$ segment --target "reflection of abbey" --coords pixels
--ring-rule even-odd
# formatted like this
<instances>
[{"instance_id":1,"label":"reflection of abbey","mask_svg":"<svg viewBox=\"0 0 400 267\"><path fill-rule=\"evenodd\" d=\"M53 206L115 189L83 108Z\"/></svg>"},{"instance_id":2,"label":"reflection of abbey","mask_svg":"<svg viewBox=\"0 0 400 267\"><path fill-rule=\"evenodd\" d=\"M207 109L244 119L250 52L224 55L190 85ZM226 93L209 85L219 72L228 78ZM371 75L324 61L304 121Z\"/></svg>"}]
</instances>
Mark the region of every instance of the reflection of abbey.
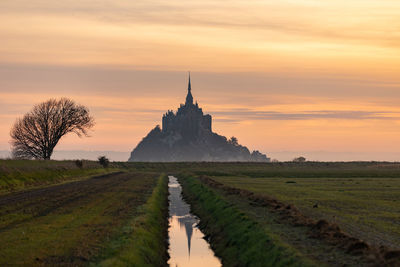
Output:
<instances>
[{"instance_id":1,"label":"reflection of abbey","mask_svg":"<svg viewBox=\"0 0 400 267\"><path fill-rule=\"evenodd\" d=\"M181 104L176 113L171 110L164 114L162 120L162 129L157 125L154 129L149 132L131 153L130 161L229 161L258 161L265 162L270 160L266 156L258 151L250 152L247 147L243 146L216 133L212 132L212 117L207 114L205 115L197 103L194 103L191 88L190 74L185 104Z\"/></svg>"},{"instance_id":2,"label":"reflection of abbey","mask_svg":"<svg viewBox=\"0 0 400 267\"><path fill-rule=\"evenodd\" d=\"M211 124L212 126L212 119L210 115L203 115L202 109L198 107L198 104L193 104L193 97L191 93L191 85L190 76L189 74L188 91L185 104L184 106L182 103L175 115L173 111L169 111L163 116L162 121L162 132L176 131L180 132L184 136L197 136L201 129L212 131Z\"/></svg>"}]
</instances>

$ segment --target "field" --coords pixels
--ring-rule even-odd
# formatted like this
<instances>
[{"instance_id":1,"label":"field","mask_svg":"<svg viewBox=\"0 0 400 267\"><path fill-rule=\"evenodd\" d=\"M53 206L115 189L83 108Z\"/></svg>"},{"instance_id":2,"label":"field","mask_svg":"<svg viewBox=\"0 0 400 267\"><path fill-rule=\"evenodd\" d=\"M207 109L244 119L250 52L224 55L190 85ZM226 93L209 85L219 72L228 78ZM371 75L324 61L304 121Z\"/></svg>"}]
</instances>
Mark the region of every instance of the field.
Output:
<instances>
[{"instance_id":1,"label":"field","mask_svg":"<svg viewBox=\"0 0 400 267\"><path fill-rule=\"evenodd\" d=\"M285 178L260 178L238 177L213 177L217 181L230 186L251 191L258 194L270 196L286 203L292 204L305 214L316 219L323 219L337 223L347 232L377 245L385 245L391 247L400 247L400 198L400 179L396 178Z\"/></svg>"},{"instance_id":2,"label":"field","mask_svg":"<svg viewBox=\"0 0 400 267\"><path fill-rule=\"evenodd\" d=\"M193 212L201 218L200 226L208 238L212 247L225 266L336 266L340 265L357 266L380 265L396 266L400 257L400 164L367 162L339 163L274 163L270 164L254 163L112 163L107 169L94 162L85 162L81 169L72 161L18 161L6 160L0 162L0 265L55 265L78 266L96 265L105 266L165 266L168 258L167 230L168 226L167 174L175 175L182 184L185 198L192 206Z\"/></svg>"},{"instance_id":3,"label":"field","mask_svg":"<svg viewBox=\"0 0 400 267\"><path fill-rule=\"evenodd\" d=\"M198 174L208 174L215 180L229 186L247 190L259 194L275 198L285 203L294 205L307 215L316 219L324 219L337 223L348 232L377 245L385 245L391 247L400 247L400 164L388 163L311 163L304 164L282 163L263 166L261 165L251 168L246 164L241 169L240 164L233 167L221 166L214 171L197 171Z\"/></svg>"},{"instance_id":4,"label":"field","mask_svg":"<svg viewBox=\"0 0 400 267\"><path fill-rule=\"evenodd\" d=\"M192 166L191 174L186 173L187 179L200 179L203 185L225 201L228 206L233 206L245 215L259 227L263 227L265 235L275 240L274 244L281 244L292 249L295 255L301 255L310 260L316 265L371 265L391 264L395 266L398 262L391 261L393 255L399 256L400 223L400 165L393 163L311 163L248 164L242 163L231 164L217 163L208 166L199 164ZM207 225L202 229L212 236L215 229ZM203 197L201 193L191 202L196 206L196 198ZM215 239L227 238L216 234ZM187 191L188 196L194 191Z\"/></svg>"},{"instance_id":5,"label":"field","mask_svg":"<svg viewBox=\"0 0 400 267\"><path fill-rule=\"evenodd\" d=\"M124 169L124 165L114 163L108 168L104 168L96 162L90 161L83 161L82 167L77 166L74 161L40 161L18 160L0 160L0 195L5 193L49 185L74 180L80 180L98 174L103 174Z\"/></svg>"},{"instance_id":6,"label":"field","mask_svg":"<svg viewBox=\"0 0 400 267\"><path fill-rule=\"evenodd\" d=\"M127 168L120 172L121 166L115 166L103 171L97 168L90 167L96 171L109 173L88 177L88 171L75 172L78 176L66 175L61 179L44 179L48 176L36 178L47 186L37 187L37 183L28 183L23 187L13 188L19 192L4 194L0 199L0 265L23 265L27 266L40 265L58 265L79 266L94 263L106 266L116 266L122 258L127 263L131 258L125 259L124 254L137 255L134 262L148 254L152 257L152 261L161 262L166 262L166 255L161 253L154 257L154 251L143 244L145 236L136 233L143 232L144 227L148 233L146 238L157 245L161 251L166 251L166 226L160 222L167 222L167 216L165 212L167 204L166 176L159 173L134 171ZM18 175L24 182L27 173L48 173L55 170L56 176L60 171L60 164L63 171L69 174L68 162L25 162ZM132 243L137 243L142 245L131 247ZM154 226L154 216L159 224ZM15 168L15 161L9 169Z\"/></svg>"}]
</instances>

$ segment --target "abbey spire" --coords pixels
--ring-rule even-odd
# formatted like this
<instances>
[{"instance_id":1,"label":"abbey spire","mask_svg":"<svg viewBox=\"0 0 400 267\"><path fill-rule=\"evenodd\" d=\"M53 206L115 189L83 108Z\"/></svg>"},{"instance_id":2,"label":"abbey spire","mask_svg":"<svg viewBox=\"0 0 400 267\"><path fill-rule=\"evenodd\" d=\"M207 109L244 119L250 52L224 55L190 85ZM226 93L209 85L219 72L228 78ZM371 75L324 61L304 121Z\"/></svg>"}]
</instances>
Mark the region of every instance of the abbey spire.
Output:
<instances>
[{"instance_id":1,"label":"abbey spire","mask_svg":"<svg viewBox=\"0 0 400 267\"><path fill-rule=\"evenodd\" d=\"M188 93L186 97L186 101L185 104L188 105L193 105L193 97L191 93L191 86L190 73L189 71L188 87Z\"/></svg>"},{"instance_id":2,"label":"abbey spire","mask_svg":"<svg viewBox=\"0 0 400 267\"><path fill-rule=\"evenodd\" d=\"M202 113L204 112L193 99L191 91L191 78L189 72L188 77L186 103L180 105L176 112L170 110L163 115L162 120L162 128L156 126L136 147L132 152L129 161L134 161L139 162L144 161L157 162L190 161L253 161L268 162L269 158L257 151L250 152L245 146L239 145L228 141L226 137L217 134L212 131L212 119L211 115ZM192 230L191 226L193 223L189 222L187 232L188 249L190 254L191 246ZM186 228L186 221L184 223Z\"/></svg>"}]
</instances>

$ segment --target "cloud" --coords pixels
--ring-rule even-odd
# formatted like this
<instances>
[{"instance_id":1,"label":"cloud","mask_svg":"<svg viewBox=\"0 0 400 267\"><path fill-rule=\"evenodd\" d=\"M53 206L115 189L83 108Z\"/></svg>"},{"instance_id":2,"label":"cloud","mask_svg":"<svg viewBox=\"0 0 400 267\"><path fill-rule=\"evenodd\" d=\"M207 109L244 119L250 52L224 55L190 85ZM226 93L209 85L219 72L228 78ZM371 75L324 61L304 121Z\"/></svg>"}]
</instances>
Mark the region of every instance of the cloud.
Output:
<instances>
[{"instance_id":1,"label":"cloud","mask_svg":"<svg viewBox=\"0 0 400 267\"><path fill-rule=\"evenodd\" d=\"M232 109L234 110L214 111L210 112L215 116L217 120L225 122L230 122L252 120L304 120L327 119L354 120L400 120L400 112L396 112L388 111L384 112L380 111L376 111L338 110L324 110L300 112L295 113L289 112L263 111L259 111L248 109Z\"/></svg>"},{"instance_id":2,"label":"cloud","mask_svg":"<svg viewBox=\"0 0 400 267\"><path fill-rule=\"evenodd\" d=\"M353 75L342 75L333 73L281 72L199 72L192 72L192 85L194 97L204 104L224 102L235 103L243 102L248 104L257 103L271 104L289 100L295 97L323 97L339 99L343 98L361 101L368 97L379 100L400 98L400 77L394 77L390 79L381 77ZM163 71L126 69L113 66L61 66L37 64L0 64L0 92L27 93L44 93L58 95L75 95L92 94L103 96L142 98L140 97L157 98L163 98L166 103L174 99L183 100L186 92L187 80L187 71Z\"/></svg>"},{"instance_id":3,"label":"cloud","mask_svg":"<svg viewBox=\"0 0 400 267\"><path fill-rule=\"evenodd\" d=\"M306 39L313 38L329 40L344 43L352 42L399 48L400 38L397 33L400 20L396 19L397 14L394 10L399 7L397 2L382 4L382 0L363 2L361 6L358 1L337 1L330 3L318 1L296 2L276 1L272 2L256 1L249 3L245 1L143 1L131 1L119 2L107 0L87 1L56 1L3 0L0 6L4 14L50 16L66 16L77 19L87 19L126 26L138 24L170 26L174 29L192 27L194 32L201 28L233 30L239 32L244 31L253 33L253 38L271 42L277 39L278 34L301 37ZM339 14L341 19L336 19ZM364 15L368 10L368 16Z\"/></svg>"}]
</instances>

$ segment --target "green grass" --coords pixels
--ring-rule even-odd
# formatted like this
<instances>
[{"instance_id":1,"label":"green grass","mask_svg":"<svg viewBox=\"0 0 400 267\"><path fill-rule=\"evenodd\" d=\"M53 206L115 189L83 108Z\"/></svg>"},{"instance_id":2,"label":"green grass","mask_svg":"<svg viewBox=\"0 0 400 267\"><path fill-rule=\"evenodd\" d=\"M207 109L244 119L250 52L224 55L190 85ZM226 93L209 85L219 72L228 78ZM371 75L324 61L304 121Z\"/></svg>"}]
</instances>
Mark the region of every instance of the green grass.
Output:
<instances>
[{"instance_id":1,"label":"green grass","mask_svg":"<svg viewBox=\"0 0 400 267\"><path fill-rule=\"evenodd\" d=\"M183 192L186 200L190 203L194 213L200 217L200 227L210 237L212 246L217 255L222 259L224 266L310 266L314 265L311 261L302 256L291 248L268 233L264 228L234 206L227 202L216 193L211 190L195 178L188 176L182 178L182 174L179 179L183 187Z\"/></svg>"},{"instance_id":2,"label":"green grass","mask_svg":"<svg viewBox=\"0 0 400 267\"><path fill-rule=\"evenodd\" d=\"M398 223L400 211L400 178L366 178L362 177L352 178L343 177L339 178L254 178L235 176L213 176L215 180L230 186L270 196L289 204L293 204L306 214L316 219L323 219L338 223L345 231L377 245L383 244L393 247L400 247L400 227ZM317 203L319 208L312 208Z\"/></svg>"},{"instance_id":3,"label":"green grass","mask_svg":"<svg viewBox=\"0 0 400 267\"><path fill-rule=\"evenodd\" d=\"M121 235L121 229L125 229L134 221L140 222L139 216L147 216L148 209L142 208L151 195L157 183L158 176L153 173L128 172L118 174L108 178L84 180L77 183L83 184L70 189L63 189L54 194L54 199L41 200L42 196L32 200L28 198L22 202L11 203L0 208L1 215L0 234L0 265L4 266L8 264L29 266L38 265L55 265L64 264L76 266L86 265L90 262L94 262L109 249L110 244L118 242ZM166 251L159 247L155 247L155 252Z\"/></svg>"},{"instance_id":4,"label":"green grass","mask_svg":"<svg viewBox=\"0 0 400 267\"><path fill-rule=\"evenodd\" d=\"M302 163L283 162L279 163L193 163L190 169L198 175L221 176L230 176L251 177L258 178L262 177L267 178L279 177L290 178L338 178L336 177L349 178L367 177L376 178L396 178L400 177L400 163L378 162L308 162Z\"/></svg>"},{"instance_id":5,"label":"green grass","mask_svg":"<svg viewBox=\"0 0 400 267\"><path fill-rule=\"evenodd\" d=\"M6 193L18 191L48 185L86 178L95 175L108 173L127 168L128 167L120 163L111 163L109 168L105 169L96 162L94 161L84 161L83 168L77 167L74 161L62 161L16 160L0 160L0 195Z\"/></svg>"},{"instance_id":6,"label":"green grass","mask_svg":"<svg viewBox=\"0 0 400 267\"><path fill-rule=\"evenodd\" d=\"M231 163L183 162L181 163L136 163L135 168L139 168L147 171L152 170L161 170L165 172L177 174L182 173L190 173L197 176L208 175L219 181L248 190L274 197L284 202L293 204L306 214L315 219L325 219L329 221L338 223L340 227L350 234L376 245L384 245L396 248L400 247L400 226L399 222L400 206L400 163L396 162L315 162L295 163L291 162L269 163ZM315 209L311 207L317 203L319 207Z\"/></svg>"},{"instance_id":7,"label":"green grass","mask_svg":"<svg viewBox=\"0 0 400 267\"><path fill-rule=\"evenodd\" d=\"M141 215L133 219L128 225L124 227L123 235L118 239L112 245L105 254L111 255L97 265L102 266L167 266L167 253L168 245L167 241L168 235L167 231L168 227L168 179L166 175L161 175L157 185L148 201L141 211Z\"/></svg>"},{"instance_id":8,"label":"green grass","mask_svg":"<svg viewBox=\"0 0 400 267\"><path fill-rule=\"evenodd\" d=\"M0 197L12 196L12 192L35 188L52 188L56 184L70 185L72 181L100 183L103 179L89 179L93 175L122 171L122 178L115 184L113 178L106 184L94 190L91 183L81 193L70 190L65 202L59 203L58 198L63 199L63 191L55 198L41 202L37 200L11 203L0 206L0 266L9 263L32 265L51 265L62 264L116 266L161 266L166 265L167 204L167 177L161 173L175 174L181 180L186 198L193 206L194 211L201 219L201 226L211 238L213 248L227 266L269 266L300 266L323 262L325 256L334 254L307 238L306 230L275 222L274 216L265 217L268 213L261 207L254 207L235 196L227 196L215 189L209 188L193 177L207 175L218 181L227 185L274 197L283 202L295 205L304 213L317 220L323 218L336 223L348 233L374 244L383 244L395 247L400 247L400 227L398 223L400 211L400 164L368 162L334 163L313 162L303 163L189 163L111 163L110 168L104 169L97 162L85 161L83 169L78 168L73 161L28 161L0 160ZM318 202L318 208L311 207Z\"/></svg>"}]
</instances>

